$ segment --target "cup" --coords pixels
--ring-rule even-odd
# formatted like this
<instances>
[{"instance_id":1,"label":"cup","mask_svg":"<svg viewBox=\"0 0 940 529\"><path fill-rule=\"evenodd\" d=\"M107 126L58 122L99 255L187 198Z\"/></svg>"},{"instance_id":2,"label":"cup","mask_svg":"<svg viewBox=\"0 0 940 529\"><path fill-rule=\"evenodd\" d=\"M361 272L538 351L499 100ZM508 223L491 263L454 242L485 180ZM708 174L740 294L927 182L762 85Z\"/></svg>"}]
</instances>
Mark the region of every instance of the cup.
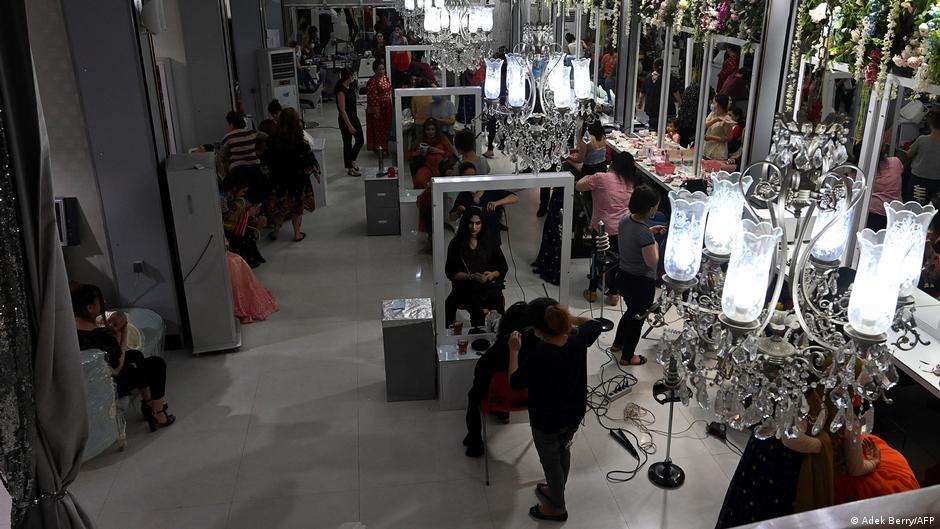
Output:
<instances>
[{"instance_id":1,"label":"cup","mask_svg":"<svg viewBox=\"0 0 940 529\"><path fill-rule=\"evenodd\" d=\"M469 343L467 339L466 338L462 338L457 341L458 354L465 354L467 353L468 343Z\"/></svg>"},{"instance_id":2,"label":"cup","mask_svg":"<svg viewBox=\"0 0 940 529\"><path fill-rule=\"evenodd\" d=\"M397 168L395 167L389 167L387 171L388 177L391 178L396 178L397 172Z\"/></svg>"},{"instance_id":3,"label":"cup","mask_svg":"<svg viewBox=\"0 0 940 529\"><path fill-rule=\"evenodd\" d=\"M419 146L419 150L421 154L426 155L428 151L429 145L426 143L420 143Z\"/></svg>"},{"instance_id":4,"label":"cup","mask_svg":"<svg viewBox=\"0 0 940 529\"><path fill-rule=\"evenodd\" d=\"M462 333L463 327L463 323L461 322L456 322L451 325L451 330L452 328L453 335L461 335Z\"/></svg>"}]
</instances>

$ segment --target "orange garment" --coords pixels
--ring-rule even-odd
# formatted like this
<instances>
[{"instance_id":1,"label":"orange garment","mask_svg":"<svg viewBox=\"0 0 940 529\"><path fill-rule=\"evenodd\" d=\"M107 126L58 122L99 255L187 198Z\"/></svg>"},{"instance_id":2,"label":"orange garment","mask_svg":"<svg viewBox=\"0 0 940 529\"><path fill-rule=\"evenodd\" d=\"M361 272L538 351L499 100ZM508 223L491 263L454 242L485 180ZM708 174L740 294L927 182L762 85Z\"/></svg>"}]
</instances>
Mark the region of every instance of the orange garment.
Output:
<instances>
[{"instance_id":1,"label":"orange garment","mask_svg":"<svg viewBox=\"0 0 940 529\"><path fill-rule=\"evenodd\" d=\"M439 167L442 160L455 157L455 149L445 135L438 133L434 140L423 140L430 147L434 147L444 152L444 154L428 153L424 155L424 162L422 166L416 169L413 179L413 184L416 189L422 189L426 188L431 179L440 175ZM414 149L406 153L406 159L411 160L416 156L420 155L420 142Z\"/></svg>"},{"instance_id":2,"label":"orange garment","mask_svg":"<svg viewBox=\"0 0 940 529\"><path fill-rule=\"evenodd\" d=\"M880 450L880 462L872 473L862 476L851 476L844 473L836 473L834 480L835 503L839 504L872 498L912 490L919 489L920 485L904 456L877 436L871 435L866 435L861 438L871 438L876 444Z\"/></svg>"}]
</instances>

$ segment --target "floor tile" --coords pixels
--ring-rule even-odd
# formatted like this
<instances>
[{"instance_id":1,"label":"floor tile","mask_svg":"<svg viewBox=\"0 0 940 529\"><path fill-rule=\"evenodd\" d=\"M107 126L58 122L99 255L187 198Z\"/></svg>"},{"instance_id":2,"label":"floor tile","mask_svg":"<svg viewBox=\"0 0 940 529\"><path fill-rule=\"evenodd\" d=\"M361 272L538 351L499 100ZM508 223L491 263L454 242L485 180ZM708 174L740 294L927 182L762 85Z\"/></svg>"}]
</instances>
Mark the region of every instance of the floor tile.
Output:
<instances>
[{"instance_id":1,"label":"floor tile","mask_svg":"<svg viewBox=\"0 0 940 529\"><path fill-rule=\"evenodd\" d=\"M267 528L290 529L336 529L346 522L359 521L359 492L339 492L271 499L244 501L237 501L232 504L227 529L252 529Z\"/></svg>"},{"instance_id":2,"label":"floor tile","mask_svg":"<svg viewBox=\"0 0 940 529\"><path fill-rule=\"evenodd\" d=\"M444 527L451 529L483 529L492 527L490 516L486 508L486 498L482 482L475 480L458 480L441 482L363 489L361 493L360 512L361 522L369 529L440 529Z\"/></svg>"}]
</instances>

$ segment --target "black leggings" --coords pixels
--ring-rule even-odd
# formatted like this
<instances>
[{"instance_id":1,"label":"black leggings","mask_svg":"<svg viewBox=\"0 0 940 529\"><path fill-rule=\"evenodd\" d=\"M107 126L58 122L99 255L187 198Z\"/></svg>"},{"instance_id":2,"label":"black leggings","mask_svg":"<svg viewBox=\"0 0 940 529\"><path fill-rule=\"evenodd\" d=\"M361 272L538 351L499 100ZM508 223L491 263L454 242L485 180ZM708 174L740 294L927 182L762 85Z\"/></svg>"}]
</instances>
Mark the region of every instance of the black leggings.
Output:
<instances>
[{"instance_id":1,"label":"black leggings","mask_svg":"<svg viewBox=\"0 0 940 529\"><path fill-rule=\"evenodd\" d=\"M134 350L127 350L124 355L124 363L119 374L114 377L116 382L118 396L122 397L128 395L135 389L140 390L149 388L151 399L161 399L165 396L166 376L166 362L159 356L144 357L140 351Z\"/></svg>"},{"instance_id":2,"label":"black leggings","mask_svg":"<svg viewBox=\"0 0 940 529\"><path fill-rule=\"evenodd\" d=\"M346 124L341 117L338 119L339 127L342 136L345 168L348 169L352 168L364 143L363 128L357 115L348 115L349 118L356 131L354 135L350 133ZM355 144L352 143L355 138Z\"/></svg>"},{"instance_id":3,"label":"black leggings","mask_svg":"<svg viewBox=\"0 0 940 529\"><path fill-rule=\"evenodd\" d=\"M622 317L618 325L614 344L621 347L623 360L628 361L633 357L640 338L644 320L636 317L643 314L652 306L655 295L655 280L649 277L630 274L619 271L619 289L622 297L627 306L627 311Z\"/></svg>"},{"instance_id":4,"label":"black leggings","mask_svg":"<svg viewBox=\"0 0 940 529\"><path fill-rule=\"evenodd\" d=\"M940 192L940 180L928 179L914 175L912 179L913 183L913 199L923 205L929 204L932 198Z\"/></svg>"},{"instance_id":5,"label":"black leggings","mask_svg":"<svg viewBox=\"0 0 940 529\"><path fill-rule=\"evenodd\" d=\"M501 291L469 281L454 282L452 291L445 300L445 316L447 325L454 323L459 305L470 313L472 327L482 327L485 323L484 309L497 310L501 315L502 311L499 301Z\"/></svg>"}]
</instances>

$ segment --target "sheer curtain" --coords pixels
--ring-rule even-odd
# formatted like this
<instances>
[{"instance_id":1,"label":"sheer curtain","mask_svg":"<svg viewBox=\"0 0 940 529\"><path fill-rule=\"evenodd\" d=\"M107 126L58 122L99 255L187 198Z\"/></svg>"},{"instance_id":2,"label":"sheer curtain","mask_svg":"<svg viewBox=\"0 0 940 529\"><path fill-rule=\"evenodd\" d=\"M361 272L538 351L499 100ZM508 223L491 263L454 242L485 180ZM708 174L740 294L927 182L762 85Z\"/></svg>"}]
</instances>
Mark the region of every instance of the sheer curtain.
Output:
<instances>
[{"instance_id":1,"label":"sheer curtain","mask_svg":"<svg viewBox=\"0 0 940 529\"><path fill-rule=\"evenodd\" d=\"M0 21L0 226L0 257L3 261L0 276L0 475L13 500L12 528L84 529L95 525L67 491L77 475L87 435L84 383L63 258L57 235L45 123L35 87L23 0L6 1Z\"/></svg>"}]
</instances>

